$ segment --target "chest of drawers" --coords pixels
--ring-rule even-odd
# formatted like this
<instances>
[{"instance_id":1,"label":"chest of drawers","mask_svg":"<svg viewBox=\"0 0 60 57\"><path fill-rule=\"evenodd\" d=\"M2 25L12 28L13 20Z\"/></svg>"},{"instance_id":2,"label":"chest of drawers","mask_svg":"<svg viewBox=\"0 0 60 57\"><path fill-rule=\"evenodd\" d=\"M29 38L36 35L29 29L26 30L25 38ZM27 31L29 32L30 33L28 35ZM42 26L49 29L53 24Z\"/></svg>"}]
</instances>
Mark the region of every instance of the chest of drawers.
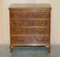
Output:
<instances>
[{"instance_id":1,"label":"chest of drawers","mask_svg":"<svg viewBox=\"0 0 60 57\"><path fill-rule=\"evenodd\" d=\"M50 22L51 24L50 20L51 21L50 17L51 13L51 8L49 4L13 4L9 7L10 21L10 50L12 51L13 48L17 46L43 46L47 47L50 52Z\"/></svg>"}]
</instances>

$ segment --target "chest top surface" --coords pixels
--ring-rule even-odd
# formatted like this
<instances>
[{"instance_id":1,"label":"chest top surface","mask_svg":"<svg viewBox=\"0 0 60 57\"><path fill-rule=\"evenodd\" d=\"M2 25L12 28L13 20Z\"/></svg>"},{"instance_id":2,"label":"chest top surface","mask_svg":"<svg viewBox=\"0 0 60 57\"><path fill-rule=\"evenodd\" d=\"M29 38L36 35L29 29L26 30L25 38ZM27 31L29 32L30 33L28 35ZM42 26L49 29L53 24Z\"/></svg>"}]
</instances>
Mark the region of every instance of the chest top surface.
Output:
<instances>
[{"instance_id":1,"label":"chest top surface","mask_svg":"<svg viewBox=\"0 0 60 57\"><path fill-rule=\"evenodd\" d=\"M50 8L51 10L51 8L50 4L11 4L9 8L9 9L12 8L12 9L15 8Z\"/></svg>"}]
</instances>

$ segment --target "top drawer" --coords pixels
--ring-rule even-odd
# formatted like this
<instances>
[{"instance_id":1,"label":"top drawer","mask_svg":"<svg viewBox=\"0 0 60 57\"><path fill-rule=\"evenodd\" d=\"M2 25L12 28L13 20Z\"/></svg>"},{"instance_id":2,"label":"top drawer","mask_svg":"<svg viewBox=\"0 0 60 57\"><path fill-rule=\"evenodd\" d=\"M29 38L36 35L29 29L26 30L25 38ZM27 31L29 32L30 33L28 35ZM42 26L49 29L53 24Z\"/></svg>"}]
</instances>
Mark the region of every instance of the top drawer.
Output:
<instances>
[{"instance_id":1,"label":"top drawer","mask_svg":"<svg viewBox=\"0 0 60 57\"><path fill-rule=\"evenodd\" d=\"M26 10L22 9L10 9L10 17L13 18L49 18L50 17L50 13L49 9L24 9Z\"/></svg>"}]
</instances>

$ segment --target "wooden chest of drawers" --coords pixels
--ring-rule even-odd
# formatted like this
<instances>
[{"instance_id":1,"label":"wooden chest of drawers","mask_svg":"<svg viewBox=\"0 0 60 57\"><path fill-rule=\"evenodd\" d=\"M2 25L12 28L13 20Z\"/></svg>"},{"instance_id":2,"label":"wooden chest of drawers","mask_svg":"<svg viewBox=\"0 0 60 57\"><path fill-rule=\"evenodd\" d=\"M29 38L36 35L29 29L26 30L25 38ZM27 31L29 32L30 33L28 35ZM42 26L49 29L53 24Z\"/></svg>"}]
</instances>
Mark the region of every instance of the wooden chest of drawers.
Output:
<instances>
[{"instance_id":1,"label":"wooden chest of drawers","mask_svg":"<svg viewBox=\"0 0 60 57\"><path fill-rule=\"evenodd\" d=\"M44 46L48 48L48 51L50 51L50 22L51 8L49 4L13 4L9 7L10 19L10 50L12 51L13 48L17 46Z\"/></svg>"}]
</instances>

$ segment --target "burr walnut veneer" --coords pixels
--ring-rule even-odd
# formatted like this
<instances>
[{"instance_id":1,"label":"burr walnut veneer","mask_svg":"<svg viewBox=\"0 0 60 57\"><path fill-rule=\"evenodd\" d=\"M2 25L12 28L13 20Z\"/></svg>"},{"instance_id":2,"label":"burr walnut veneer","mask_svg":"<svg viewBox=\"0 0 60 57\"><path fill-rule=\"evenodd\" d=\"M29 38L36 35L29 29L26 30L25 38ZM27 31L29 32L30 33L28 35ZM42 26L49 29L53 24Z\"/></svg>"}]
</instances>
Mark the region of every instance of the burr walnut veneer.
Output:
<instances>
[{"instance_id":1,"label":"burr walnut veneer","mask_svg":"<svg viewBox=\"0 0 60 57\"><path fill-rule=\"evenodd\" d=\"M10 21L10 50L12 51L13 48L17 46L44 46L48 48L48 51L50 51L50 19L51 21L50 16L51 12L51 8L49 4L13 4L9 7Z\"/></svg>"}]
</instances>

